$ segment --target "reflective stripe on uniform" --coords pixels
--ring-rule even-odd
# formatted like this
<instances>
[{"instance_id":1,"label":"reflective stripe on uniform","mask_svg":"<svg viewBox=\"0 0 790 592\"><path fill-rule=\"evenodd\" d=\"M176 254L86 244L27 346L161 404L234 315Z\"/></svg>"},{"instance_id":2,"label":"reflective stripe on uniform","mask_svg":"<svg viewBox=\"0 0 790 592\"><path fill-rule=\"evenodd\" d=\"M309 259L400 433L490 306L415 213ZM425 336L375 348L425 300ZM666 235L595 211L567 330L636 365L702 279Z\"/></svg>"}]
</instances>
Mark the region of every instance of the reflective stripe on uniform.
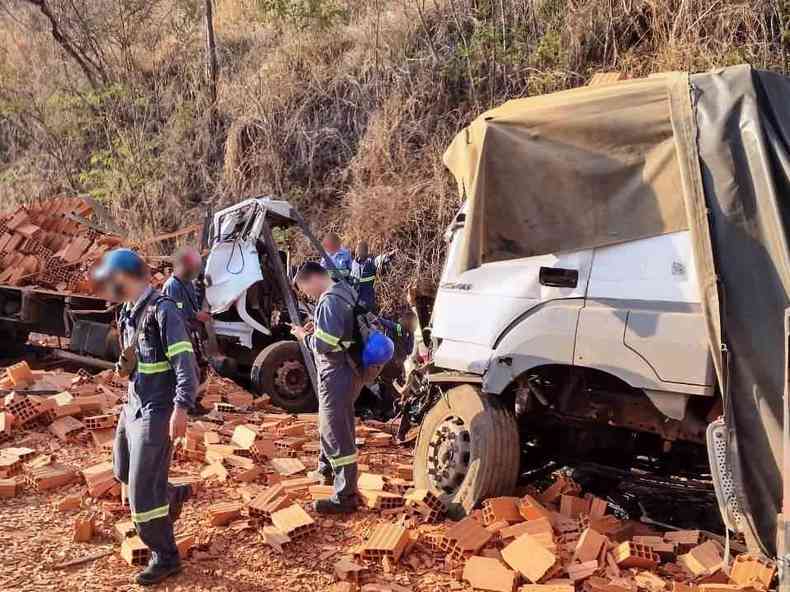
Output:
<instances>
[{"instance_id":1,"label":"reflective stripe on uniform","mask_svg":"<svg viewBox=\"0 0 790 592\"><path fill-rule=\"evenodd\" d=\"M400 324L396 324L395 329L396 327L396 332L398 336L402 336L402 327Z\"/></svg>"},{"instance_id":2,"label":"reflective stripe on uniform","mask_svg":"<svg viewBox=\"0 0 790 592\"><path fill-rule=\"evenodd\" d=\"M168 516L169 512L169 503L146 512L136 513L131 514L132 521L136 523L143 523Z\"/></svg>"},{"instance_id":3,"label":"reflective stripe on uniform","mask_svg":"<svg viewBox=\"0 0 790 592\"><path fill-rule=\"evenodd\" d=\"M171 369L171 365L166 360L161 362L155 362L151 363L139 362L138 363L137 371L142 374L153 374L165 372L169 371Z\"/></svg>"},{"instance_id":4,"label":"reflective stripe on uniform","mask_svg":"<svg viewBox=\"0 0 790 592\"><path fill-rule=\"evenodd\" d=\"M314 336L323 341L329 345L335 347L339 346L340 339L328 333L317 327L316 326Z\"/></svg>"},{"instance_id":5,"label":"reflective stripe on uniform","mask_svg":"<svg viewBox=\"0 0 790 592\"><path fill-rule=\"evenodd\" d=\"M171 358L180 353L189 352L193 352L193 347L191 341L180 341L170 345L166 353L167 357Z\"/></svg>"},{"instance_id":6,"label":"reflective stripe on uniform","mask_svg":"<svg viewBox=\"0 0 790 592\"><path fill-rule=\"evenodd\" d=\"M357 463L357 454L356 452L352 454L345 456L332 459L331 457L329 460L330 464L334 469L349 465Z\"/></svg>"},{"instance_id":7,"label":"reflective stripe on uniform","mask_svg":"<svg viewBox=\"0 0 790 592\"><path fill-rule=\"evenodd\" d=\"M183 309L183 303L181 302L177 302L176 304L178 309Z\"/></svg>"},{"instance_id":8,"label":"reflective stripe on uniform","mask_svg":"<svg viewBox=\"0 0 790 592\"><path fill-rule=\"evenodd\" d=\"M361 277L359 280L360 283L370 283L374 281L375 279L375 275L373 275L369 276Z\"/></svg>"}]
</instances>

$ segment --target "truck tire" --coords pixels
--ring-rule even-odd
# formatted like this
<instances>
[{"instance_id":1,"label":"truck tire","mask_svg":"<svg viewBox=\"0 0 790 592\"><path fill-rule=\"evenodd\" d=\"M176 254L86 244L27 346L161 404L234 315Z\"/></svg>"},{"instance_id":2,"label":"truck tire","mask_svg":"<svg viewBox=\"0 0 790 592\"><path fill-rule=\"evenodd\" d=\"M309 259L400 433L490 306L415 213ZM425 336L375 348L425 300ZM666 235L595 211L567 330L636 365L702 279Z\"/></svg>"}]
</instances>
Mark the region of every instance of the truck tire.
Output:
<instances>
[{"instance_id":1,"label":"truck tire","mask_svg":"<svg viewBox=\"0 0 790 592\"><path fill-rule=\"evenodd\" d=\"M414 478L416 488L427 488L444 502L450 517L458 519L466 515L486 498L511 494L517 482L520 456L519 435L514 416L497 398L483 394L472 385L462 385L449 390L426 415L422 423L414 455Z\"/></svg>"},{"instance_id":2,"label":"truck tire","mask_svg":"<svg viewBox=\"0 0 790 592\"><path fill-rule=\"evenodd\" d=\"M291 413L311 412L317 410L317 399L313 391L308 372L303 360L301 351L298 343L294 341L280 341L271 344L260 352L253 363L251 371L251 381L254 389L260 395L268 395L274 404Z\"/></svg>"}]
</instances>

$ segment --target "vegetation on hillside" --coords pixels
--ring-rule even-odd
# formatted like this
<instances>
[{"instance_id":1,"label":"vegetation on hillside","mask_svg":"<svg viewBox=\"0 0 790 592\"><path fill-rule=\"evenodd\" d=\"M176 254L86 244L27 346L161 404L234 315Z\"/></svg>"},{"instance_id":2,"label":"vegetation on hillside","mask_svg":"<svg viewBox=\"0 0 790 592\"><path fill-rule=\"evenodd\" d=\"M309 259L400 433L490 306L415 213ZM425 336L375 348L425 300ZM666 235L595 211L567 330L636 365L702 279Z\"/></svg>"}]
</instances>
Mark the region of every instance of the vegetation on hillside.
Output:
<instances>
[{"instance_id":1,"label":"vegetation on hillside","mask_svg":"<svg viewBox=\"0 0 790 592\"><path fill-rule=\"evenodd\" d=\"M266 0L213 0L218 70L216 100L207 74L204 29L205 0L7 0L0 5L0 208L44 196L88 192L105 203L136 238L170 230L198 217L207 204L217 208L247 196L272 193L293 200L318 230L334 228L350 243L365 237L375 250L396 248L399 254L386 286L390 303L399 300L405 283L418 276L436 276L443 253L442 230L458 206L458 197L440 160L451 137L479 113L508 99L585 84L593 72L618 70L631 77L672 69L702 70L741 62L788 73L790 50L790 2L786 0Z\"/></svg>"}]
</instances>

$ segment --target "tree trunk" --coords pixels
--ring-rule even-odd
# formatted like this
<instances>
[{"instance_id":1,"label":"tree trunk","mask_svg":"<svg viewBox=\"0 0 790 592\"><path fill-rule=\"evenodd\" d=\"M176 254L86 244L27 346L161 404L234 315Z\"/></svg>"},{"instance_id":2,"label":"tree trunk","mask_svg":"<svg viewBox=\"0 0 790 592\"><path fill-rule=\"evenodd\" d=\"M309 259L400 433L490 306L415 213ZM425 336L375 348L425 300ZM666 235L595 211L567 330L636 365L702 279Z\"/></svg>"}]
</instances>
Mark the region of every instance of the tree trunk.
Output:
<instances>
[{"instance_id":1,"label":"tree trunk","mask_svg":"<svg viewBox=\"0 0 790 592\"><path fill-rule=\"evenodd\" d=\"M213 11L212 0L205 0L205 32L206 54L206 76L212 111L217 98L217 81L218 69L213 21Z\"/></svg>"}]
</instances>

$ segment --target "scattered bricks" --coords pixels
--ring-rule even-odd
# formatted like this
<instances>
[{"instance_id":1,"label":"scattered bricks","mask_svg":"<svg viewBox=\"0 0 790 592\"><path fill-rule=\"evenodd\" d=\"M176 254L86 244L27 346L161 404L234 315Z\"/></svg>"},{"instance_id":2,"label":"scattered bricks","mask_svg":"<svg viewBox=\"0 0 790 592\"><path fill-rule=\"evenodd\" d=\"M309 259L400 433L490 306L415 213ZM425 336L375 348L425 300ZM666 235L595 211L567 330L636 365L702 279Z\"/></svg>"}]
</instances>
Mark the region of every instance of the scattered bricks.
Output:
<instances>
[{"instance_id":1,"label":"scattered bricks","mask_svg":"<svg viewBox=\"0 0 790 592\"><path fill-rule=\"evenodd\" d=\"M251 457L257 462L262 462L266 460L274 458L276 451L274 445L274 441L270 438L259 438L249 449Z\"/></svg>"},{"instance_id":2,"label":"scattered bricks","mask_svg":"<svg viewBox=\"0 0 790 592\"><path fill-rule=\"evenodd\" d=\"M201 479L216 479L222 482L226 481L229 475L227 470L219 460L205 467L200 474Z\"/></svg>"},{"instance_id":3,"label":"scattered bricks","mask_svg":"<svg viewBox=\"0 0 790 592\"><path fill-rule=\"evenodd\" d=\"M413 469L412 465L408 464L395 464L393 468L395 475L404 480L409 481L413 480Z\"/></svg>"},{"instance_id":4,"label":"scattered bricks","mask_svg":"<svg viewBox=\"0 0 790 592\"><path fill-rule=\"evenodd\" d=\"M179 555L181 559L187 559L192 549L195 545L196 539L195 534L189 533L180 536L176 538L176 546L178 549Z\"/></svg>"},{"instance_id":5,"label":"scattered bricks","mask_svg":"<svg viewBox=\"0 0 790 592\"><path fill-rule=\"evenodd\" d=\"M307 438L293 437L289 437L274 441L274 446L277 451L290 457L297 457L302 448L307 441Z\"/></svg>"},{"instance_id":6,"label":"scattered bricks","mask_svg":"<svg viewBox=\"0 0 790 592\"><path fill-rule=\"evenodd\" d=\"M508 565L519 572L531 582L536 583L556 564L556 557L530 535L525 534L520 536L502 550L503 559Z\"/></svg>"},{"instance_id":7,"label":"scattered bricks","mask_svg":"<svg viewBox=\"0 0 790 592\"><path fill-rule=\"evenodd\" d=\"M382 432L377 432L369 435L366 439L366 445L373 447L385 447L391 445L393 441L392 435Z\"/></svg>"},{"instance_id":8,"label":"scattered bricks","mask_svg":"<svg viewBox=\"0 0 790 592\"><path fill-rule=\"evenodd\" d=\"M236 476L234 480L245 483L250 483L256 481L262 477L265 477L264 468L256 465L244 471Z\"/></svg>"},{"instance_id":9,"label":"scattered bricks","mask_svg":"<svg viewBox=\"0 0 790 592\"><path fill-rule=\"evenodd\" d=\"M0 444L11 440L12 435L12 428L14 421L14 416L10 413L0 412Z\"/></svg>"},{"instance_id":10,"label":"scattered bricks","mask_svg":"<svg viewBox=\"0 0 790 592\"><path fill-rule=\"evenodd\" d=\"M409 490L413 489L413 481L407 481L403 479L397 478L389 478L386 483L385 490L394 493L401 495L405 495Z\"/></svg>"},{"instance_id":11,"label":"scattered bricks","mask_svg":"<svg viewBox=\"0 0 790 592\"><path fill-rule=\"evenodd\" d=\"M16 478L0 478L0 498L8 498L15 497L19 492L21 488L20 481Z\"/></svg>"},{"instance_id":12,"label":"scattered bricks","mask_svg":"<svg viewBox=\"0 0 790 592\"><path fill-rule=\"evenodd\" d=\"M300 505L295 504L288 507L276 511L271 514L271 520L273 524L280 532L293 539L306 535L314 531L318 527L315 522Z\"/></svg>"},{"instance_id":13,"label":"scattered bricks","mask_svg":"<svg viewBox=\"0 0 790 592\"><path fill-rule=\"evenodd\" d=\"M6 368L6 374L12 385L17 387L28 385L34 381L34 377L29 366L26 361L23 361Z\"/></svg>"},{"instance_id":14,"label":"scattered bricks","mask_svg":"<svg viewBox=\"0 0 790 592\"><path fill-rule=\"evenodd\" d=\"M48 428L50 432L63 442L68 442L79 432L84 428L83 423L71 416L65 416L53 421Z\"/></svg>"},{"instance_id":15,"label":"scattered bricks","mask_svg":"<svg viewBox=\"0 0 790 592\"><path fill-rule=\"evenodd\" d=\"M82 475L87 485L90 496L96 498L100 497L109 491L116 483L113 471L113 466L111 462L104 462L87 468L82 471Z\"/></svg>"},{"instance_id":16,"label":"scattered bricks","mask_svg":"<svg viewBox=\"0 0 790 592\"><path fill-rule=\"evenodd\" d=\"M590 506L589 500L569 495L562 495L560 506L560 513L565 516L572 518L576 518L581 514L589 514Z\"/></svg>"},{"instance_id":17,"label":"scattered bricks","mask_svg":"<svg viewBox=\"0 0 790 592\"><path fill-rule=\"evenodd\" d=\"M575 563L567 566L566 570L570 579L575 583L590 577L596 572L599 566L597 559L582 563Z\"/></svg>"},{"instance_id":18,"label":"scattered bricks","mask_svg":"<svg viewBox=\"0 0 790 592\"><path fill-rule=\"evenodd\" d=\"M675 544L661 541L650 545L654 552L659 555L661 561L666 563L669 562L674 561L676 553L676 548Z\"/></svg>"},{"instance_id":19,"label":"scattered bricks","mask_svg":"<svg viewBox=\"0 0 790 592\"><path fill-rule=\"evenodd\" d=\"M472 518L468 517L456 523L446 531L445 536L453 542L452 554L455 559L460 560L466 555L475 554L487 544L495 534L487 530L478 522Z\"/></svg>"},{"instance_id":20,"label":"scattered bricks","mask_svg":"<svg viewBox=\"0 0 790 592\"><path fill-rule=\"evenodd\" d=\"M231 445L213 444L215 445L205 445L205 458L206 462L210 463L218 461L222 461L227 457L233 455L237 449Z\"/></svg>"},{"instance_id":21,"label":"scattered bricks","mask_svg":"<svg viewBox=\"0 0 790 592\"><path fill-rule=\"evenodd\" d=\"M57 504L57 509L61 512L65 512L69 511L78 510L81 508L81 502L84 494L73 494L63 497Z\"/></svg>"},{"instance_id":22,"label":"scattered bricks","mask_svg":"<svg viewBox=\"0 0 790 592\"><path fill-rule=\"evenodd\" d=\"M539 535L547 535L553 539L553 530L550 522L546 517L535 520L515 524L501 530L500 535L502 539L516 538L522 534Z\"/></svg>"},{"instance_id":23,"label":"scattered bricks","mask_svg":"<svg viewBox=\"0 0 790 592\"><path fill-rule=\"evenodd\" d=\"M603 517L606 513L608 506L608 502L600 498L593 496L590 503L589 516L590 520L597 520Z\"/></svg>"},{"instance_id":24,"label":"scattered bricks","mask_svg":"<svg viewBox=\"0 0 790 592\"><path fill-rule=\"evenodd\" d=\"M277 432L279 436L286 437L296 437L305 435L305 423L296 423L290 425L282 426L278 427Z\"/></svg>"},{"instance_id":25,"label":"scattered bricks","mask_svg":"<svg viewBox=\"0 0 790 592\"><path fill-rule=\"evenodd\" d=\"M136 530L134 524L131 520L124 520L116 523L114 527L115 536L122 544L125 539L136 536Z\"/></svg>"},{"instance_id":26,"label":"scattered bricks","mask_svg":"<svg viewBox=\"0 0 790 592\"><path fill-rule=\"evenodd\" d=\"M240 517L242 508L241 504L233 502L223 502L210 506L208 509L210 524L213 526L224 526Z\"/></svg>"},{"instance_id":27,"label":"scattered bricks","mask_svg":"<svg viewBox=\"0 0 790 592\"><path fill-rule=\"evenodd\" d=\"M121 557L128 563L133 566L142 566L147 565L150 556L150 552L148 548L142 541L138 535L124 539L122 543L121 548Z\"/></svg>"},{"instance_id":28,"label":"scattered bricks","mask_svg":"<svg viewBox=\"0 0 790 592\"><path fill-rule=\"evenodd\" d=\"M407 492L404 496L405 506L421 517L424 522L438 522L445 512L445 508L442 502L434 495L426 489L417 489Z\"/></svg>"},{"instance_id":29,"label":"scattered bricks","mask_svg":"<svg viewBox=\"0 0 790 592\"><path fill-rule=\"evenodd\" d=\"M252 500L248 506L249 513L251 517L265 520L271 520L271 515L275 512L285 508L291 503L291 499L282 484L277 484L268 488Z\"/></svg>"},{"instance_id":30,"label":"scattered bricks","mask_svg":"<svg viewBox=\"0 0 790 592\"><path fill-rule=\"evenodd\" d=\"M530 584L522 585L517 592L575 592L575 589L572 583L564 584L550 584Z\"/></svg>"},{"instance_id":31,"label":"scattered bricks","mask_svg":"<svg viewBox=\"0 0 790 592\"><path fill-rule=\"evenodd\" d=\"M100 415L85 417L83 421L85 428L90 431L112 428L116 427L118 416L109 414Z\"/></svg>"},{"instance_id":32,"label":"scattered bricks","mask_svg":"<svg viewBox=\"0 0 790 592\"><path fill-rule=\"evenodd\" d=\"M601 550L607 542L607 538L599 533L592 529L588 528L581 535L576 546L573 557L573 561L577 563L584 563L590 561L595 560L599 557Z\"/></svg>"},{"instance_id":33,"label":"scattered bricks","mask_svg":"<svg viewBox=\"0 0 790 592\"><path fill-rule=\"evenodd\" d=\"M36 451L33 449L25 447L10 447L0 450L0 455L16 456L18 459L24 463L35 457Z\"/></svg>"},{"instance_id":34,"label":"scattered bricks","mask_svg":"<svg viewBox=\"0 0 790 592\"><path fill-rule=\"evenodd\" d=\"M279 552L283 554L283 546L291 541L290 537L281 532L275 526L265 526L262 531L264 542Z\"/></svg>"},{"instance_id":35,"label":"scattered bricks","mask_svg":"<svg viewBox=\"0 0 790 592\"><path fill-rule=\"evenodd\" d=\"M465 564L463 572L463 579L468 582L474 589L498 592L513 592L517 573L505 567L501 562L496 559L475 556L468 559Z\"/></svg>"},{"instance_id":36,"label":"scattered bricks","mask_svg":"<svg viewBox=\"0 0 790 592\"><path fill-rule=\"evenodd\" d=\"M391 562L395 563L399 560L409 541L408 531L403 527L392 524L384 524L377 527L373 532L368 540L364 544L362 551L362 558L378 560L385 557L389 558Z\"/></svg>"},{"instance_id":37,"label":"scattered bricks","mask_svg":"<svg viewBox=\"0 0 790 592\"><path fill-rule=\"evenodd\" d=\"M613 553L615 561L620 568L635 568L650 569L656 567L659 562L659 557L650 547L629 541L626 541L614 548Z\"/></svg>"},{"instance_id":38,"label":"scattered bricks","mask_svg":"<svg viewBox=\"0 0 790 592\"><path fill-rule=\"evenodd\" d=\"M529 521L536 520L542 518L549 518L551 514L540 502L531 496L528 495L519 501L518 506L519 513L524 520Z\"/></svg>"},{"instance_id":39,"label":"scattered bricks","mask_svg":"<svg viewBox=\"0 0 790 592\"><path fill-rule=\"evenodd\" d=\"M384 491L386 487L386 478L382 475L365 472L360 474L358 478L358 489L362 490L363 489L378 491Z\"/></svg>"},{"instance_id":40,"label":"scattered bricks","mask_svg":"<svg viewBox=\"0 0 790 592\"><path fill-rule=\"evenodd\" d=\"M26 477L28 483L35 491L45 491L69 484L73 482L78 478L76 473L73 469L57 464L52 464L44 466L30 469Z\"/></svg>"},{"instance_id":41,"label":"scattered bricks","mask_svg":"<svg viewBox=\"0 0 790 592\"><path fill-rule=\"evenodd\" d=\"M579 533L579 527L578 520L574 518L570 518L560 513L554 512L549 513L553 528L560 533L566 534L567 533Z\"/></svg>"},{"instance_id":42,"label":"scattered bricks","mask_svg":"<svg viewBox=\"0 0 790 592\"><path fill-rule=\"evenodd\" d=\"M42 413L40 406L29 397L14 394L10 395L11 401L6 396L6 410L12 414L17 422L24 427L34 422Z\"/></svg>"},{"instance_id":43,"label":"scattered bricks","mask_svg":"<svg viewBox=\"0 0 790 592\"><path fill-rule=\"evenodd\" d=\"M73 542L89 542L93 537L95 525L95 516L92 514L88 515L76 516L73 529Z\"/></svg>"},{"instance_id":44,"label":"scattered bricks","mask_svg":"<svg viewBox=\"0 0 790 592\"><path fill-rule=\"evenodd\" d=\"M223 462L231 466L243 469L247 471L255 467L255 463L252 459L236 455L237 454L231 454L223 459Z\"/></svg>"},{"instance_id":45,"label":"scattered bricks","mask_svg":"<svg viewBox=\"0 0 790 592\"><path fill-rule=\"evenodd\" d=\"M666 582L659 576L650 572L642 571L634 576L634 580L639 588L651 592L660 592L666 589Z\"/></svg>"},{"instance_id":46,"label":"scattered bricks","mask_svg":"<svg viewBox=\"0 0 790 592\"><path fill-rule=\"evenodd\" d=\"M215 444L220 444L221 438L219 434L213 431L208 431L203 433L203 437L202 441L204 446ZM238 442L233 441L232 444L241 448L250 448L247 446L245 446ZM245 426L237 426L240 427L247 427Z\"/></svg>"},{"instance_id":47,"label":"scattered bricks","mask_svg":"<svg viewBox=\"0 0 790 592\"><path fill-rule=\"evenodd\" d=\"M751 586L764 589L769 589L776 571L776 565L772 562L755 555L747 554L741 554L736 557L733 563L730 574L730 579L736 584L743 586Z\"/></svg>"},{"instance_id":48,"label":"scattered bricks","mask_svg":"<svg viewBox=\"0 0 790 592\"><path fill-rule=\"evenodd\" d=\"M679 556L677 560L679 564L695 577L710 575L719 570L723 564L722 547L718 542L710 540L693 548L687 553Z\"/></svg>"},{"instance_id":49,"label":"scattered bricks","mask_svg":"<svg viewBox=\"0 0 790 592\"><path fill-rule=\"evenodd\" d=\"M676 544L679 552L684 553L696 546L702 543L702 533L698 530L680 530L678 531L669 531L664 534L664 541Z\"/></svg>"},{"instance_id":50,"label":"scattered bricks","mask_svg":"<svg viewBox=\"0 0 790 592\"><path fill-rule=\"evenodd\" d=\"M17 456L5 453L5 454L0 453L0 478L8 478L20 473L22 469L22 460Z\"/></svg>"},{"instance_id":51,"label":"scattered bricks","mask_svg":"<svg viewBox=\"0 0 790 592\"><path fill-rule=\"evenodd\" d=\"M347 557L342 557L334 566L335 577L340 581L351 582L358 585L362 577L367 571L367 567L357 563Z\"/></svg>"},{"instance_id":52,"label":"scattered bricks","mask_svg":"<svg viewBox=\"0 0 790 592\"><path fill-rule=\"evenodd\" d=\"M524 519L519 511L518 504L522 501L516 497L499 497L497 498L490 498L484 501L482 506L483 516L483 521L485 525L503 521L509 523L515 523L522 522Z\"/></svg>"},{"instance_id":53,"label":"scattered bricks","mask_svg":"<svg viewBox=\"0 0 790 592\"><path fill-rule=\"evenodd\" d=\"M109 429L105 429L95 430L90 432L95 448L111 450L113 446L115 434L115 430L111 428Z\"/></svg>"},{"instance_id":54,"label":"scattered bricks","mask_svg":"<svg viewBox=\"0 0 790 592\"><path fill-rule=\"evenodd\" d=\"M404 503L403 497L397 494L381 491L376 491L365 489L360 489L359 494L364 500L367 507L371 509L384 510L399 508L403 507Z\"/></svg>"},{"instance_id":55,"label":"scattered bricks","mask_svg":"<svg viewBox=\"0 0 790 592\"><path fill-rule=\"evenodd\" d=\"M293 458L273 458L270 462L271 465L277 473L283 476L290 476L304 471L306 468L301 460Z\"/></svg>"},{"instance_id":56,"label":"scattered bricks","mask_svg":"<svg viewBox=\"0 0 790 592\"><path fill-rule=\"evenodd\" d=\"M309 487L309 495L313 501L330 498L333 494L334 490L333 486L321 485L314 485Z\"/></svg>"},{"instance_id":57,"label":"scattered bricks","mask_svg":"<svg viewBox=\"0 0 790 592\"><path fill-rule=\"evenodd\" d=\"M235 427L231 440L232 444L236 447L249 450L255 443L259 433L252 427L248 425L239 425Z\"/></svg>"}]
</instances>

